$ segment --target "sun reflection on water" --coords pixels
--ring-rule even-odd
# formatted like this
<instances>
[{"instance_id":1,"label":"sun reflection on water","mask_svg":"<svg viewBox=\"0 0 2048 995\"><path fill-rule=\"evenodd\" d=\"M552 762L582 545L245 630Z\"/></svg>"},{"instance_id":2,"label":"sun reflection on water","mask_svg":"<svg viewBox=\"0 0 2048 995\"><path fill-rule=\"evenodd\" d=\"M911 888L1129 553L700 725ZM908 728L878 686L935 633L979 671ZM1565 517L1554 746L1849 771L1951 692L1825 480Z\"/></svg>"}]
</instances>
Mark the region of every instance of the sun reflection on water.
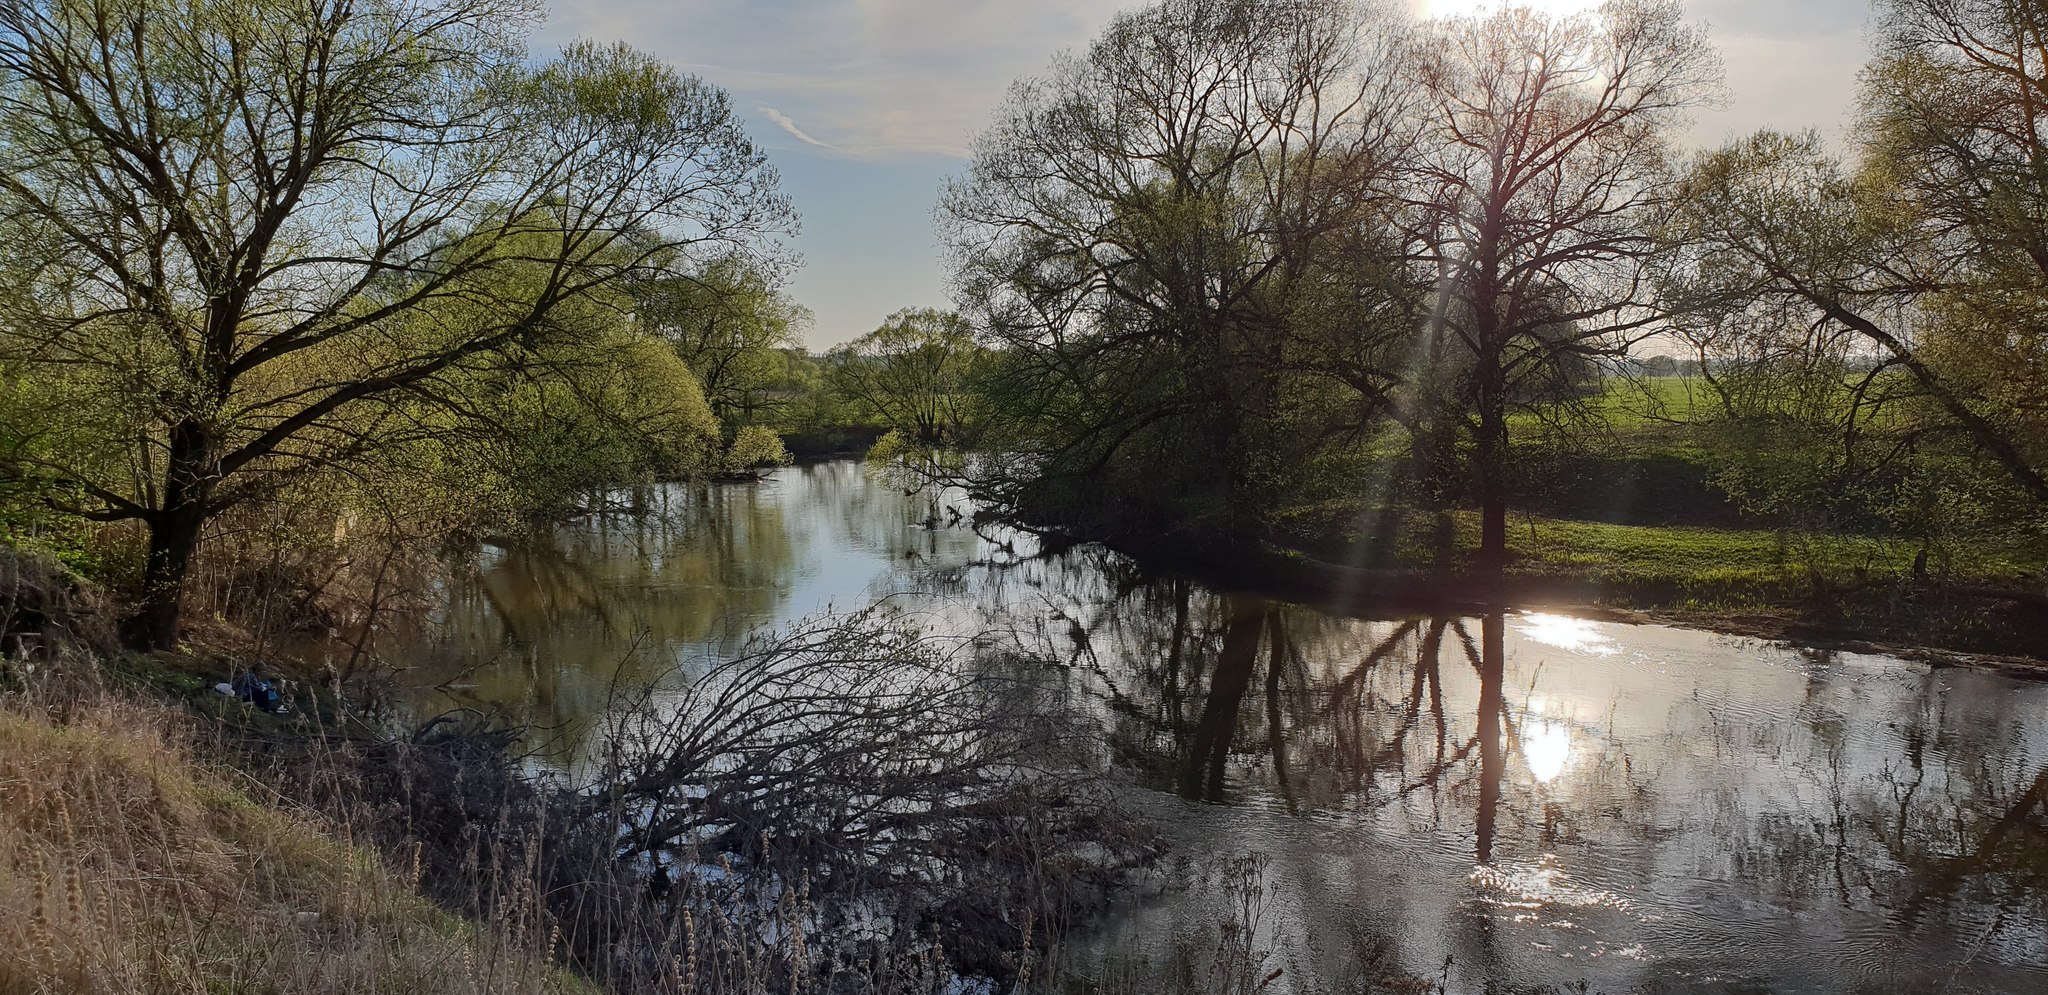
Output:
<instances>
[{"instance_id":1,"label":"sun reflection on water","mask_svg":"<svg viewBox=\"0 0 2048 995\"><path fill-rule=\"evenodd\" d=\"M1624 910L1632 909L1633 905L1626 897L1609 890L1574 881L1557 855L1545 853L1533 864L1514 867L1478 866L1469 877L1484 893L1481 901L1498 908L1525 911L1537 911L1546 909L1603 907Z\"/></svg>"},{"instance_id":2,"label":"sun reflection on water","mask_svg":"<svg viewBox=\"0 0 2048 995\"><path fill-rule=\"evenodd\" d=\"M1535 642L1575 652L1604 656L1616 654L1619 650L1614 640L1601 629L1599 623L1567 616L1542 613L1527 613L1518 618L1516 628L1526 638Z\"/></svg>"},{"instance_id":3,"label":"sun reflection on water","mask_svg":"<svg viewBox=\"0 0 2048 995\"><path fill-rule=\"evenodd\" d=\"M1520 747L1526 763L1531 773L1539 783L1548 783L1562 773L1571 758L1572 746L1572 733L1565 724L1546 719L1537 719L1524 722L1520 730Z\"/></svg>"}]
</instances>

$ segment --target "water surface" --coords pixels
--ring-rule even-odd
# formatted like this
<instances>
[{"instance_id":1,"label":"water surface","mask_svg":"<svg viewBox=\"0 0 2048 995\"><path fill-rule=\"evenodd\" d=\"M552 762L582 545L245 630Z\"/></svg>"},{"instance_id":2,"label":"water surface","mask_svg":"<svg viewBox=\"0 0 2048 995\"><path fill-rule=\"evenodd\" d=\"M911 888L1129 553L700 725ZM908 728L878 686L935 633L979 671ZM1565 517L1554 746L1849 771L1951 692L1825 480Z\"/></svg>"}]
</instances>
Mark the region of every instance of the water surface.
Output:
<instances>
[{"instance_id":1,"label":"water surface","mask_svg":"<svg viewBox=\"0 0 2048 995\"><path fill-rule=\"evenodd\" d=\"M1221 919L1245 919L1284 972L1272 990L1351 990L1424 978L1454 991L2048 991L2048 684L1885 657L1812 651L1695 631L1519 613L1476 618L1345 618L1145 571L1127 559L1087 545L1045 557L1019 536L982 537L959 523L959 496L912 494L849 461L785 470L758 484L676 486L658 493L653 518L606 517L565 529L541 548L493 551L452 590L430 698L505 706L555 733L567 754L620 686L682 674L736 650L753 631L817 612L893 599L963 633L1001 625L1062 656L1075 708L1099 727L1104 752L1131 783L1131 804L1155 817L1188 860L1163 873L1181 887L1142 886L1079 940L1075 977L1150 969ZM1229 880L1251 881L1252 906L1236 902Z\"/></svg>"}]
</instances>

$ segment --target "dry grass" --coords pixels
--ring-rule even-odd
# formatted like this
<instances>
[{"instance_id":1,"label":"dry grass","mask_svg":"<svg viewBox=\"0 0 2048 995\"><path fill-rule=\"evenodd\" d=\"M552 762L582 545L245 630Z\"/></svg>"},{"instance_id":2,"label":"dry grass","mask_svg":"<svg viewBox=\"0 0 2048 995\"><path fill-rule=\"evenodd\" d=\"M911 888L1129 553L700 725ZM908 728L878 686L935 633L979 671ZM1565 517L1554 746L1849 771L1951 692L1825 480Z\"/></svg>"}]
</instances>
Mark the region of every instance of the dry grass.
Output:
<instances>
[{"instance_id":1,"label":"dry grass","mask_svg":"<svg viewBox=\"0 0 2048 995\"><path fill-rule=\"evenodd\" d=\"M546 940L505 925L482 927L446 914L419 897L410 881L366 851L335 840L307 819L253 801L222 771L197 763L173 728L176 712L96 690L0 694L0 995L51 992L515 992L580 991L580 982L545 961Z\"/></svg>"}]
</instances>

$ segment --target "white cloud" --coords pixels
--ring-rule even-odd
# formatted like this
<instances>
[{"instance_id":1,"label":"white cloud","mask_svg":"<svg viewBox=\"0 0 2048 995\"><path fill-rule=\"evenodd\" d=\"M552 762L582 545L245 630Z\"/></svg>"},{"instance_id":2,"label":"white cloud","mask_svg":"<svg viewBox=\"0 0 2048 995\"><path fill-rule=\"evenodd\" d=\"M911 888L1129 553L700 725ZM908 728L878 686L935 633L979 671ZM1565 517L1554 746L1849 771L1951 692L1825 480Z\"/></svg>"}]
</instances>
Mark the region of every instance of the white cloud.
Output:
<instances>
[{"instance_id":1,"label":"white cloud","mask_svg":"<svg viewBox=\"0 0 2048 995\"><path fill-rule=\"evenodd\" d=\"M774 107L762 105L756 109L786 132L809 145L834 151L840 151L837 147L812 137L796 125L791 118Z\"/></svg>"},{"instance_id":2,"label":"white cloud","mask_svg":"<svg viewBox=\"0 0 2048 995\"><path fill-rule=\"evenodd\" d=\"M1694 145L1711 147L1761 128L1795 131L1813 128L1839 143L1848 137L1860 70L1870 55L1865 24L1871 15L1868 0L1686 0L1687 17L1707 25L1709 39L1723 54L1728 100L1724 107L1699 113L1688 136Z\"/></svg>"},{"instance_id":3,"label":"white cloud","mask_svg":"<svg viewBox=\"0 0 2048 995\"><path fill-rule=\"evenodd\" d=\"M818 317L811 344L823 346L872 329L882 315L907 304L939 304L945 299L928 212L939 177L959 171L971 135L987 126L1013 80L1043 73L1057 52L1087 47L1117 10L1139 6L1151 0L549 0L551 21L536 42L537 51L580 37L631 43L730 91L739 106L757 108L756 136L770 147L806 220L797 244L808 261L793 288ZM1711 145L1761 126L1841 128L1865 48L1862 38L1868 0L1686 0L1690 16L1709 22L1726 56L1732 100L1727 110L1703 113L1690 134L1696 144ZM1440 0L1378 0L1416 10Z\"/></svg>"}]
</instances>

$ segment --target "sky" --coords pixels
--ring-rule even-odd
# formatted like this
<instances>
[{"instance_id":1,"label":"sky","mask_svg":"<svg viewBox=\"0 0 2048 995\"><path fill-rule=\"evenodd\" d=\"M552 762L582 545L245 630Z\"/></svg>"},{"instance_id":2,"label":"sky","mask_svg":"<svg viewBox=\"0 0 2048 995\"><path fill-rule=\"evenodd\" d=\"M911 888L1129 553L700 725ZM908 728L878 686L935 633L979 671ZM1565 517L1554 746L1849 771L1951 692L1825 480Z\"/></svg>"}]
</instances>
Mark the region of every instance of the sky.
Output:
<instances>
[{"instance_id":1,"label":"sky","mask_svg":"<svg viewBox=\"0 0 2048 995\"><path fill-rule=\"evenodd\" d=\"M942 182L965 171L970 138L988 123L1014 80L1043 72L1057 52L1085 48L1116 11L1143 5L1132 0L549 0L549 19L535 46L543 52L577 37L630 43L726 89L777 167L803 222L795 247L805 261L789 289L816 316L805 343L818 351L867 333L901 307L947 305L943 262L932 225L932 208ZM1868 0L1689 0L1687 16L1706 23L1726 65L1729 98L1725 107L1698 113L1687 140L1709 147L1759 128L1817 129L1838 139L1844 131L1867 50ZM1406 0L1424 16L1491 7L1491 0ZM1589 6L1584 0L1531 0L1533 6L1560 9Z\"/></svg>"}]
</instances>

